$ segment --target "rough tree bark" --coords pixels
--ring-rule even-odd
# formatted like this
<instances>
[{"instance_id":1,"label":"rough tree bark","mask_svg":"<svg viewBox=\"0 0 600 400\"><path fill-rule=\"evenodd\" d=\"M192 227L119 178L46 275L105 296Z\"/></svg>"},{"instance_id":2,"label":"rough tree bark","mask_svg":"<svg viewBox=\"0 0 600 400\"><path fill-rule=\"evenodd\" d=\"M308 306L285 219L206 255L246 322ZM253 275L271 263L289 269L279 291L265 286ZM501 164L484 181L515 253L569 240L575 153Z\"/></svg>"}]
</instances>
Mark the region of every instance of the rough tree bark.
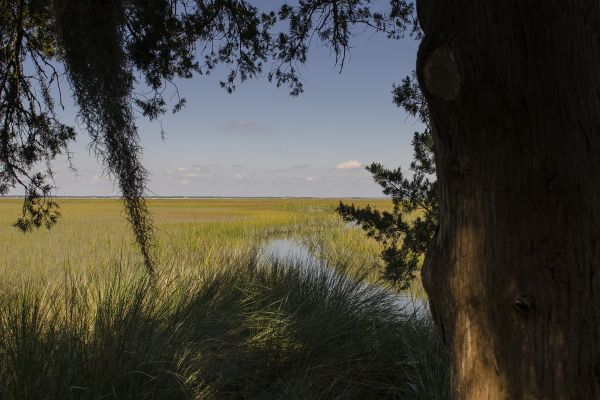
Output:
<instances>
[{"instance_id":1,"label":"rough tree bark","mask_svg":"<svg viewBox=\"0 0 600 400\"><path fill-rule=\"evenodd\" d=\"M418 13L425 35L420 47L417 67L419 80L428 102L433 123L441 209L440 227L426 261L422 275L435 317L452 352L452 380L454 399L600 399L600 158L600 0L418 0Z\"/></svg>"}]
</instances>

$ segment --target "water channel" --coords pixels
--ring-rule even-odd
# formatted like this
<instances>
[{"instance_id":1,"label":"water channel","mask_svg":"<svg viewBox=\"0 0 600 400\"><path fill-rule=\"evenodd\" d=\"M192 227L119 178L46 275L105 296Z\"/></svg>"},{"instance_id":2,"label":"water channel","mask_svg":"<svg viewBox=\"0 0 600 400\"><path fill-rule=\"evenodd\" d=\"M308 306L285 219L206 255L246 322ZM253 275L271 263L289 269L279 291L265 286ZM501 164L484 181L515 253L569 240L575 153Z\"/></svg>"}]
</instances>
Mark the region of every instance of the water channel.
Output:
<instances>
[{"instance_id":1,"label":"water channel","mask_svg":"<svg viewBox=\"0 0 600 400\"><path fill-rule=\"evenodd\" d=\"M325 263L321 260L305 245L295 240L287 238L278 238L267 242L260 251L259 260L266 263L273 262L286 263L298 266L307 269L317 269L325 267ZM393 301L399 311L404 313L421 315L427 311L427 305L420 299L415 297L407 292L403 293L399 293L387 290L381 287L364 283L365 287L369 287L372 291L386 291ZM333 274L339 274L332 269L327 269Z\"/></svg>"}]
</instances>

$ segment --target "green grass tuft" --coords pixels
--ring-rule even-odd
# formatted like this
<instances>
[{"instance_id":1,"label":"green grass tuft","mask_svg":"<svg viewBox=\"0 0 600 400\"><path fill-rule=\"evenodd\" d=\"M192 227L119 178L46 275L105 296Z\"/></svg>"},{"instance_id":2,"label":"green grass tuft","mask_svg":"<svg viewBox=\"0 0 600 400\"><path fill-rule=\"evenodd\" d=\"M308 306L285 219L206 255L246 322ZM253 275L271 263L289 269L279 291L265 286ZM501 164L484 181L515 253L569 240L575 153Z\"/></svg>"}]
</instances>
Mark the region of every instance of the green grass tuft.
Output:
<instances>
[{"instance_id":1,"label":"green grass tuft","mask_svg":"<svg viewBox=\"0 0 600 400\"><path fill-rule=\"evenodd\" d=\"M447 357L427 315L405 315L398 312L390 295L324 270L307 271L292 265L257 266L251 262L216 271L182 276L161 276L157 282L116 270L107 282L90 281L86 282L73 278L51 291L25 287L14 297L4 302L0 312L0 385L5 399L280 399L447 399Z\"/></svg>"},{"instance_id":2,"label":"green grass tuft","mask_svg":"<svg viewBox=\"0 0 600 400\"><path fill-rule=\"evenodd\" d=\"M160 266L154 279L148 279L116 200L63 200L64 218L56 228L25 236L8 228L19 204L9 199L0 202L0 270L0 400L83 399L300 399L449 399L448 357L428 314L408 314L397 309L392 288L383 289L377 278L379 244L365 238L361 230L345 225L333 211L338 200L286 199L220 200L158 200L148 202L157 220L158 245L156 249ZM291 238L304 244L329 268L309 268L300 261L269 261L257 251L274 238Z\"/></svg>"}]
</instances>

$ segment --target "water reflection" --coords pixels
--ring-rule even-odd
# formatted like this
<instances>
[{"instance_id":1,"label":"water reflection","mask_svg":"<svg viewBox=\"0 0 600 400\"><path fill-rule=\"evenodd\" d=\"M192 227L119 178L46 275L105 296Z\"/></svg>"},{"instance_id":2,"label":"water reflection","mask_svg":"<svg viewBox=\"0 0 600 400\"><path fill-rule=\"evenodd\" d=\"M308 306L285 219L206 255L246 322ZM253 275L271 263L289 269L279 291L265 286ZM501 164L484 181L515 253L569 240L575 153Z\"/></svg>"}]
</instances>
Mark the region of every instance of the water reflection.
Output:
<instances>
[{"instance_id":1,"label":"water reflection","mask_svg":"<svg viewBox=\"0 0 600 400\"><path fill-rule=\"evenodd\" d=\"M322 264L318 259L308 248L308 247L292 239L273 239L264 246L261 250L261 258L265 261L273 261L277 262L292 261L306 268L316 268Z\"/></svg>"},{"instance_id":2,"label":"water reflection","mask_svg":"<svg viewBox=\"0 0 600 400\"><path fill-rule=\"evenodd\" d=\"M338 272L326 266L326 263L318 259L312 251L305 245L293 239L285 239L279 238L270 241L264 245L259 254L259 260L266 264L274 262L283 263L289 263L305 269L319 269L324 268L329 273L338 275ZM397 309L404 313L421 315L427 312L427 307L422 300L413 296L409 293L396 293L375 285L364 284L365 289L369 288L370 293L380 291L390 296Z\"/></svg>"}]
</instances>

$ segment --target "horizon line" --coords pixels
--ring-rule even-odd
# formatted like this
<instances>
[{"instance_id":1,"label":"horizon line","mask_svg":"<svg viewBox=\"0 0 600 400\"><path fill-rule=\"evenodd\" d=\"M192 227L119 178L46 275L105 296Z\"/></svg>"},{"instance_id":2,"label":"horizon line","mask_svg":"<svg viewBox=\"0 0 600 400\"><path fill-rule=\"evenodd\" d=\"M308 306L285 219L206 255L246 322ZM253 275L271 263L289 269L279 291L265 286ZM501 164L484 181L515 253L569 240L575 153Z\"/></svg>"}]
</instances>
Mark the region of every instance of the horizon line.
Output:
<instances>
[{"instance_id":1,"label":"horizon line","mask_svg":"<svg viewBox=\"0 0 600 400\"><path fill-rule=\"evenodd\" d=\"M164 196L145 196L144 199L388 199L388 197L364 196L190 196L180 195L174 196L166 195ZM121 199L121 196L105 195L61 195L59 196L51 196L52 198L59 199ZM20 199L24 197L21 195L0 195L0 199Z\"/></svg>"}]
</instances>

